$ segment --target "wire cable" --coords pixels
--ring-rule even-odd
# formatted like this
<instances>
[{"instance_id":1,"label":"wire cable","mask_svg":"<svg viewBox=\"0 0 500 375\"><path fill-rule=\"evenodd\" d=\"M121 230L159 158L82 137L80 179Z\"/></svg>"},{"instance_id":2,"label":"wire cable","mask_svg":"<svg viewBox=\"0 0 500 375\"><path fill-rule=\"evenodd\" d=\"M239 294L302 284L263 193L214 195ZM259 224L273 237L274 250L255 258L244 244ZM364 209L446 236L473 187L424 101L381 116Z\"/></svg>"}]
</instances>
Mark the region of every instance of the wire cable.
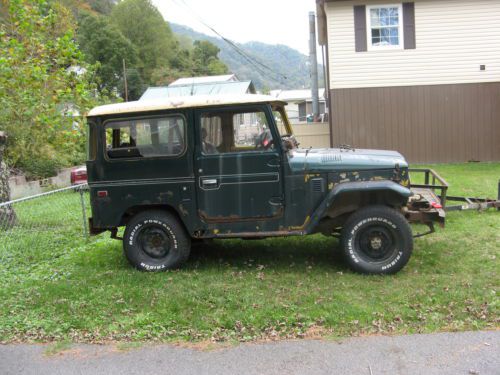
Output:
<instances>
[{"instance_id":1,"label":"wire cable","mask_svg":"<svg viewBox=\"0 0 500 375\"><path fill-rule=\"evenodd\" d=\"M183 0L171 0L179 6L182 6L188 10L192 16L193 16L203 25L209 29L218 36L232 48L242 57L262 74L265 75L269 75L264 69L271 73L275 75L281 80L287 80L288 77L276 71L267 65L263 63L247 53L242 49L235 43L229 39L224 36L202 19L202 17ZM276 78L272 77L268 77L271 78L276 82Z\"/></svg>"}]
</instances>

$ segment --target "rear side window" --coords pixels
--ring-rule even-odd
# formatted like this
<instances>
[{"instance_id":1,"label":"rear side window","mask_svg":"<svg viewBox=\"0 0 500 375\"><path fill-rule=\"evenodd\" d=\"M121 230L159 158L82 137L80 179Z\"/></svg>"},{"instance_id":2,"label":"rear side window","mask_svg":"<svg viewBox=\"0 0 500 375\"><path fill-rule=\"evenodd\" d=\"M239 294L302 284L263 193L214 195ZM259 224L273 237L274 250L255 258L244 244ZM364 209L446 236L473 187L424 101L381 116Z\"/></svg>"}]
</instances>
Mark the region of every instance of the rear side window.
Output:
<instances>
[{"instance_id":1,"label":"rear side window","mask_svg":"<svg viewBox=\"0 0 500 375\"><path fill-rule=\"evenodd\" d=\"M178 115L156 118L152 118L112 121L105 124L106 138L106 153L110 159L131 158L164 157L181 155L184 151L186 146L185 137L185 121L183 117Z\"/></svg>"}]
</instances>

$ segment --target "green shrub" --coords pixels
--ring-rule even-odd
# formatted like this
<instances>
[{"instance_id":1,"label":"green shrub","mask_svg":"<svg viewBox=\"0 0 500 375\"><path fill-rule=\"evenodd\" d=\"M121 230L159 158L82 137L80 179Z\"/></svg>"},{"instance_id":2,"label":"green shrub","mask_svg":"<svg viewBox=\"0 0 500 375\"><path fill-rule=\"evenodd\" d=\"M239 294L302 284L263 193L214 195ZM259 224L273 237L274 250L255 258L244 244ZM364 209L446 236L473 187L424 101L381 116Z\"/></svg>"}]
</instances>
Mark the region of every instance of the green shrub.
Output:
<instances>
[{"instance_id":1,"label":"green shrub","mask_svg":"<svg viewBox=\"0 0 500 375\"><path fill-rule=\"evenodd\" d=\"M31 180L35 180L55 176L58 172L63 166L60 160L52 159L44 157L38 158L30 158L22 161L19 167L24 173L27 179Z\"/></svg>"}]
</instances>

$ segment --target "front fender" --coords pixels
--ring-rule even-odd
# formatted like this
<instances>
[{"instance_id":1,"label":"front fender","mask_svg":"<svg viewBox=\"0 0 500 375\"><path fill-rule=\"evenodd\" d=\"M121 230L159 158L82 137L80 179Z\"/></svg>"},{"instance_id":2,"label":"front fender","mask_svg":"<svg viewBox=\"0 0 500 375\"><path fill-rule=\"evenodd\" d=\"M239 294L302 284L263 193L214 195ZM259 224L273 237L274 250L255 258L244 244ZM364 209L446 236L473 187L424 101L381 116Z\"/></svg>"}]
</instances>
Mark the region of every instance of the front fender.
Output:
<instances>
[{"instance_id":1,"label":"front fender","mask_svg":"<svg viewBox=\"0 0 500 375\"><path fill-rule=\"evenodd\" d=\"M306 229L306 233L311 233L316 226L331 206L345 194L354 192L367 193L380 191L381 192L391 192L399 201L403 206L413 194L411 190L392 181L386 180L382 181L363 181L342 183L335 186L316 209L312 215Z\"/></svg>"}]
</instances>

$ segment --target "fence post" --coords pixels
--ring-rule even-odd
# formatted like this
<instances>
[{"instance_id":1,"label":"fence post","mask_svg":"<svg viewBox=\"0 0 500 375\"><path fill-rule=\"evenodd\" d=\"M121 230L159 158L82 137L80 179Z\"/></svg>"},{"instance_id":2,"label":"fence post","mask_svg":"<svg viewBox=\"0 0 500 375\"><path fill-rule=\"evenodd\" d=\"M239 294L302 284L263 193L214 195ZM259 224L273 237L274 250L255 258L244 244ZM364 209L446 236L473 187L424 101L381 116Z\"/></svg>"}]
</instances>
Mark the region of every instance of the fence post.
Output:
<instances>
[{"instance_id":1,"label":"fence post","mask_svg":"<svg viewBox=\"0 0 500 375\"><path fill-rule=\"evenodd\" d=\"M81 185L77 187L79 189L81 204L82 208L83 228L84 232L84 236L87 240L88 238L87 218L85 203L84 194L84 187L85 186Z\"/></svg>"}]
</instances>

